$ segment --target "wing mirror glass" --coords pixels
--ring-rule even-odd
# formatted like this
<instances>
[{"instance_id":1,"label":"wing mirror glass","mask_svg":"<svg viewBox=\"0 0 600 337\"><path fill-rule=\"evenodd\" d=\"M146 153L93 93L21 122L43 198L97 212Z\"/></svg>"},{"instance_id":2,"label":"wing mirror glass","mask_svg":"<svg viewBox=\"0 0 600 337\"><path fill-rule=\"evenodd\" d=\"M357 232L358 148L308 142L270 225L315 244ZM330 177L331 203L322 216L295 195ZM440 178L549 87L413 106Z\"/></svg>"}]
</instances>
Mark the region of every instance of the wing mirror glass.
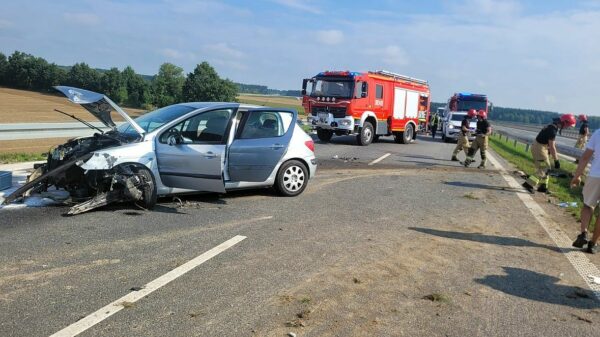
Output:
<instances>
[{"instance_id":1,"label":"wing mirror glass","mask_svg":"<svg viewBox=\"0 0 600 337\"><path fill-rule=\"evenodd\" d=\"M365 98L367 97L368 89L368 83L366 82L362 82L361 91L361 98Z\"/></svg>"}]
</instances>

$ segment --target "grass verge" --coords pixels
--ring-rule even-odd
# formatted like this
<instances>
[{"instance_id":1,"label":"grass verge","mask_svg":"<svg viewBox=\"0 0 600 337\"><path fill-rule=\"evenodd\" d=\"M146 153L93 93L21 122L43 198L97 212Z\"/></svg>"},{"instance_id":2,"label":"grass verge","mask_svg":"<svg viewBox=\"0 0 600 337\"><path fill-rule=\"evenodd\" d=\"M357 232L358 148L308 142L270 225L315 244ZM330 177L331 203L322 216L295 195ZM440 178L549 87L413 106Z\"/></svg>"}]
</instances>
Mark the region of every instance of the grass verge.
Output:
<instances>
[{"instance_id":1,"label":"grass verge","mask_svg":"<svg viewBox=\"0 0 600 337\"><path fill-rule=\"evenodd\" d=\"M238 97L238 101L241 103L272 107L277 108L284 108L296 110L300 116L304 116L305 114L304 108L301 106L282 103L270 101L268 98L264 98L258 97L256 99L244 97Z\"/></svg>"},{"instance_id":2,"label":"grass verge","mask_svg":"<svg viewBox=\"0 0 600 337\"><path fill-rule=\"evenodd\" d=\"M575 188L570 188L570 183L572 175L576 168L576 164L561 160L561 170L552 169L552 173L563 173L567 176L562 178L553 176L550 177L549 189L551 192L551 196L548 201L557 204L561 202L577 202L577 207L569 207L564 209L571 214L579 221L581 209L583 204L582 195L582 186ZM520 143L514 146L514 141L500 140L499 136L495 135L490 137L490 145L493 150L519 169L529 175L535 173L531 152L526 150L525 145ZM593 227L594 222L593 218L589 227Z\"/></svg>"},{"instance_id":3,"label":"grass verge","mask_svg":"<svg viewBox=\"0 0 600 337\"><path fill-rule=\"evenodd\" d=\"M38 153L0 153L0 164L7 164L20 162L39 161L47 159L46 154Z\"/></svg>"}]
</instances>

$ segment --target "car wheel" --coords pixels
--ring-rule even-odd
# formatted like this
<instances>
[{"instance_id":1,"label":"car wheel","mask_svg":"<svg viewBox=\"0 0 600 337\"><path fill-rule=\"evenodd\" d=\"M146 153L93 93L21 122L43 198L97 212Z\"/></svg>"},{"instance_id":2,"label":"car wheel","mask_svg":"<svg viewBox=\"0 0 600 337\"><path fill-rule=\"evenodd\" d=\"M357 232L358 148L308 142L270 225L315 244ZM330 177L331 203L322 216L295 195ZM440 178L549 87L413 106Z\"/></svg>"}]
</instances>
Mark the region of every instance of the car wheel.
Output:
<instances>
[{"instance_id":1,"label":"car wheel","mask_svg":"<svg viewBox=\"0 0 600 337\"><path fill-rule=\"evenodd\" d=\"M375 135L373 126L370 122L366 121L365 121L362 128L361 127L360 133L361 134L357 135L357 140L358 144L362 146L366 146L370 144L373 140Z\"/></svg>"},{"instance_id":2,"label":"car wheel","mask_svg":"<svg viewBox=\"0 0 600 337\"><path fill-rule=\"evenodd\" d=\"M302 193L308 184L309 172L305 165L299 161L295 160L291 160L286 162L281 166L277 175L275 186L278 193L282 196L291 197L296 196Z\"/></svg>"},{"instance_id":3,"label":"car wheel","mask_svg":"<svg viewBox=\"0 0 600 337\"><path fill-rule=\"evenodd\" d=\"M153 209L157 202L157 189L154 177L153 177L152 173L147 167L137 166L132 166L132 171L139 177L143 180L143 187L142 191L143 195L141 200L137 201L146 209Z\"/></svg>"},{"instance_id":4,"label":"car wheel","mask_svg":"<svg viewBox=\"0 0 600 337\"><path fill-rule=\"evenodd\" d=\"M331 139L333 135L333 131L332 130L328 130L319 128L317 130L317 135L319 139L320 140L324 142L329 142Z\"/></svg>"},{"instance_id":5,"label":"car wheel","mask_svg":"<svg viewBox=\"0 0 600 337\"><path fill-rule=\"evenodd\" d=\"M407 124L404 131L398 133L399 139L396 141L403 144L407 144L413 142L414 130L413 125L411 124Z\"/></svg>"}]
</instances>

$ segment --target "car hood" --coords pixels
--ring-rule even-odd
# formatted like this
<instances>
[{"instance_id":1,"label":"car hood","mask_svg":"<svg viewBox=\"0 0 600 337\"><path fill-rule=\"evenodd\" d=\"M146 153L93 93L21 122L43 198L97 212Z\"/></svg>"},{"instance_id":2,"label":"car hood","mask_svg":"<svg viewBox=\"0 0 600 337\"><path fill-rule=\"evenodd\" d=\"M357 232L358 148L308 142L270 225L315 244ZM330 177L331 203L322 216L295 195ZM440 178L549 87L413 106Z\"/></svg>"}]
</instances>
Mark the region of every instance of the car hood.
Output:
<instances>
[{"instance_id":1,"label":"car hood","mask_svg":"<svg viewBox=\"0 0 600 337\"><path fill-rule=\"evenodd\" d=\"M113 109L142 136L145 131L115 103L106 96L102 94L91 91L73 87L65 86L55 86L54 88L62 93L72 102L80 105L92 114L106 126L115 131L117 126L112 119L111 114Z\"/></svg>"}]
</instances>

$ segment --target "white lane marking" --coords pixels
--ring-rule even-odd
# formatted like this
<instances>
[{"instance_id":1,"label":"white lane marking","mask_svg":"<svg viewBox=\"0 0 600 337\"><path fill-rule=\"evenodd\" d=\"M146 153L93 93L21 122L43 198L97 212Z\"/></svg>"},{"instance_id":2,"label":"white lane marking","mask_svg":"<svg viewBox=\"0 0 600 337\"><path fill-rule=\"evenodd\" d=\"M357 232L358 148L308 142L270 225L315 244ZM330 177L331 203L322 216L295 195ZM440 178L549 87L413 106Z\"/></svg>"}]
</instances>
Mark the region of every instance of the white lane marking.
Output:
<instances>
[{"instance_id":1,"label":"white lane marking","mask_svg":"<svg viewBox=\"0 0 600 337\"><path fill-rule=\"evenodd\" d=\"M391 155L391 153L387 153L382 156L374 160L368 164L370 166L375 164L383 160L389 156Z\"/></svg>"},{"instance_id":2,"label":"white lane marking","mask_svg":"<svg viewBox=\"0 0 600 337\"><path fill-rule=\"evenodd\" d=\"M517 195L554 242L563 253L578 273L585 281L595 296L598 301L600 301L600 285L593 282L593 277L600 277L600 270L592 263L584 253L572 247L572 241L561 229L547 214L529 194L525 193L517 193ZM500 173L509 186L515 189L524 189L505 169L498 160L492 156L488 156L493 165L499 168Z\"/></svg>"},{"instance_id":3,"label":"white lane marking","mask_svg":"<svg viewBox=\"0 0 600 337\"><path fill-rule=\"evenodd\" d=\"M180 266L163 275L147 284L140 291L134 291L124 296L89 315L52 335L49 337L70 337L75 336L113 315L123 309L128 305L139 300L172 281L207 261L245 239L246 237L238 235L226 241Z\"/></svg>"}]
</instances>

